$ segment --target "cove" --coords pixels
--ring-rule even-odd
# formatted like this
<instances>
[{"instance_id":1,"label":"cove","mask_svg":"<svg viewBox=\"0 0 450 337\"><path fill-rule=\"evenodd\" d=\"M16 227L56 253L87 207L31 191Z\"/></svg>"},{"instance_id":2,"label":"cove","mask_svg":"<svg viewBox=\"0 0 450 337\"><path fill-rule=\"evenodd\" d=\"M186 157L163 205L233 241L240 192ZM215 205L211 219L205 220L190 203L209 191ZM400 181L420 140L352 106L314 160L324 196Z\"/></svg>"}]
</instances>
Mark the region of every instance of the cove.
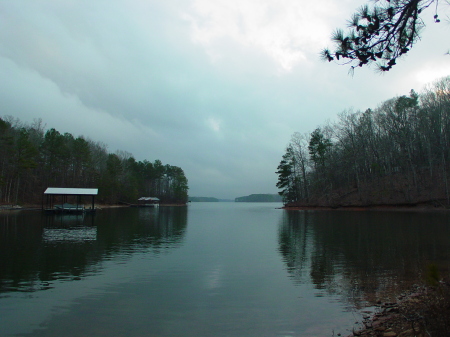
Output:
<instances>
[{"instance_id":1,"label":"cove","mask_svg":"<svg viewBox=\"0 0 450 337\"><path fill-rule=\"evenodd\" d=\"M193 203L187 207L135 208L103 209L94 215L76 216L50 216L31 211L0 212L0 336L300 336L318 336L347 335L359 326L363 310L376 299L394 296L421 278L427 265L434 263L444 272L448 272L450 261L450 239L449 216L446 212L316 211L285 211L276 203Z\"/></svg>"}]
</instances>

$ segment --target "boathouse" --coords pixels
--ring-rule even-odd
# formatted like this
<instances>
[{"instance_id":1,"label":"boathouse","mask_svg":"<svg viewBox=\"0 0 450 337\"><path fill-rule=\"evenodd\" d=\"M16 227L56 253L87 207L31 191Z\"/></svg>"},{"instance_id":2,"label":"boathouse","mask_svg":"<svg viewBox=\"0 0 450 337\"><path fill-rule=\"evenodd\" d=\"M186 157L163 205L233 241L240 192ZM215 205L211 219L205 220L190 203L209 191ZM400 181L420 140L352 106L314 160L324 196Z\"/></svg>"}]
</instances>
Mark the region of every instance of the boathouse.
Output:
<instances>
[{"instance_id":1,"label":"boathouse","mask_svg":"<svg viewBox=\"0 0 450 337\"><path fill-rule=\"evenodd\" d=\"M45 190L42 205L42 209L47 212L64 213L72 213L91 212L95 211L94 203L95 197L98 193L98 188L60 188L50 187ZM91 207L86 208L83 202L85 197L91 197Z\"/></svg>"},{"instance_id":2,"label":"boathouse","mask_svg":"<svg viewBox=\"0 0 450 337\"><path fill-rule=\"evenodd\" d=\"M152 207L159 206L160 199L156 197L142 197L138 199L138 203L137 206L140 207Z\"/></svg>"}]
</instances>

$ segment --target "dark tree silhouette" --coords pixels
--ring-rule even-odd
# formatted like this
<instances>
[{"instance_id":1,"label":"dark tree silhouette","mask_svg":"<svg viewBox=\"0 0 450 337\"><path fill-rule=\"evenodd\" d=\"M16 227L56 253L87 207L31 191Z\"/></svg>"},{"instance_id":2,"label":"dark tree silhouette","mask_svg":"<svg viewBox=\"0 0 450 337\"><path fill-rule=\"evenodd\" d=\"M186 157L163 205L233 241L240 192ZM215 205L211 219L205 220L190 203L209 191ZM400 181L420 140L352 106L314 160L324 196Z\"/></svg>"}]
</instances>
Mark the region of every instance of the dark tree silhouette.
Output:
<instances>
[{"instance_id":1,"label":"dark tree silhouette","mask_svg":"<svg viewBox=\"0 0 450 337\"><path fill-rule=\"evenodd\" d=\"M450 75L427 87L425 92L418 94L412 90L410 94L392 98L378 105L376 109L368 109L364 111L345 111L340 113L337 121L317 128L309 135L302 137L294 134L278 167L278 187L285 203L295 206L325 206L330 207L380 205L424 205L431 207L443 206L450 207Z\"/></svg>"},{"instance_id":2,"label":"dark tree silhouette","mask_svg":"<svg viewBox=\"0 0 450 337\"><path fill-rule=\"evenodd\" d=\"M351 73L357 67L369 65L375 62L379 71L389 71L396 63L398 58L406 54L420 38L420 33L425 24L421 17L422 11L435 4L434 22L440 22L437 12L438 0L379 0L374 6L364 5L355 13L349 21L350 32L346 33L341 29L337 29L332 36L335 47L334 51L327 49L322 50L321 57L327 61L340 61L351 66Z\"/></svg>"},{"instance_id":3,"label":"dark tree silhouette","mask_svg":"<svg viewBox=\"0 0 450 337\"><path fill-rule=\"evenodd\" d=\"M76 138L70 133L62 134L54 128L50 129L45 132L41 120L35 120L31 126L9 116L0 119L0 204L15 204L19 203L38 204L42 201L42 193L48 186L69 187L99 187L98 201L102 203L115 203L120 201L132 203L142 196L151 196L158 197L162 203L170 203L183 204L187 202L188 196L188 180L180 167L164 164L159 159L152 163L146 160L142 161L136 161L132 154L125 151L108 152L105 145L80 136Z\"/></svg>"}]
</instances>

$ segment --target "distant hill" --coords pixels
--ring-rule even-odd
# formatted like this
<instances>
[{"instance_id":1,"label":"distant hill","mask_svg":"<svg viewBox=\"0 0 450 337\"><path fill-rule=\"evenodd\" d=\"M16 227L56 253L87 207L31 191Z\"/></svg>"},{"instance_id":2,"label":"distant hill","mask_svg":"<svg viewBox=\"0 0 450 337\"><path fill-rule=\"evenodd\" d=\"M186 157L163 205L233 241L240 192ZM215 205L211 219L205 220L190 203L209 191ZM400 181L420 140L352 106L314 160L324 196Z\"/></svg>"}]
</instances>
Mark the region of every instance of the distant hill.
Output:
<instances>
[{"instance_id":1,"label":"distant hill","mask_svg":"<svg viewBox=\"0 0 450 337\"><path fill-rule=\"evenodd\" d=\"M282 198L280 195L276 194L252 194L248 196L239 197L235 198L235 202L282 202Z\"/></svg>"},{"instance_id":2,"label":"distant hill","mask_svg":"<svg viewBox=\"0 0 450 337\"><path fill-rule=\"evenodd\" d=\"M219 202L219 199L212 197L189 197L188 200L192 202Z\"/></svg>"}]
</instances>

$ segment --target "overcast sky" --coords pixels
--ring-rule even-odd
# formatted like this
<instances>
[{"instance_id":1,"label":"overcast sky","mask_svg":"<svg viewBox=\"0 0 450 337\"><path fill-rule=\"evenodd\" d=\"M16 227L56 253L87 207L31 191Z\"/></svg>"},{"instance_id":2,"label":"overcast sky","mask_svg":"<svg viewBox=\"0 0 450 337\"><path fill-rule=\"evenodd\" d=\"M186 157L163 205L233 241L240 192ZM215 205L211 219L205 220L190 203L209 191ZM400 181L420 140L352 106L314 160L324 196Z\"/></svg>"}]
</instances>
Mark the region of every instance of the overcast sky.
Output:
<instances>
[{"instance_id":1,"label":"overcast sky","mask_svg":"<svg viewBox=\"0 0 450 337\"><path fill-rule=\"evenodd\" d=\"M211 196L221 198L233 198L254 193L277 193L275 171L293 132L309 133L344 110L374 108L383 101L398 95L408 94L412 88L420 92L426 83L450 74L450 56L444 55L450 47L450 23L444 20L439 24L429 23L416 47L387 74L379 75L372 70L359 69L352 78L348 73L348 67L322 62L319 58L320 49L331 45L330 36L334 28L344 27L352 12L363 4L363 0L86 0L0 0L0 116L12 116L28 123L39 117L48 127L106 143L110 152L121 150L132 153L136 160L156 160L181 167L188 178L191 196ZM430 9L425 15L432 19L434 12Z\"/></svg>"}]
</instances>

